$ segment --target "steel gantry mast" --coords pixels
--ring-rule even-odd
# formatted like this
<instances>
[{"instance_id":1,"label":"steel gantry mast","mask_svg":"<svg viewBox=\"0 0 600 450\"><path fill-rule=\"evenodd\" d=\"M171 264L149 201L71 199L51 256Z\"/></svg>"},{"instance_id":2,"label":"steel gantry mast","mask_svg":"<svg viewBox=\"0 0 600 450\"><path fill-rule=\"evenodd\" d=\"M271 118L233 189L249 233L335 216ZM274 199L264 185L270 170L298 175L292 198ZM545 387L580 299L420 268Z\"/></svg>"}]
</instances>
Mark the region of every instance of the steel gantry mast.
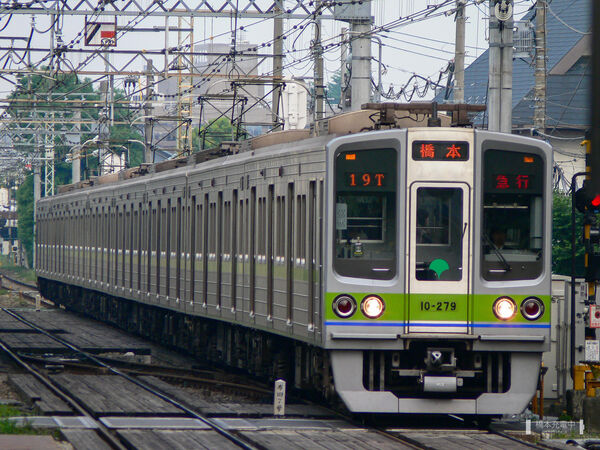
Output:
<instances>
[{"instance_id":1,"label":"steel gantry mast","mask_svg":"<svg viewBox=\"0 0 600 450\"><path fill-rule=\"evenodd\" d=\"M48 47L39 46L39 40L16 37L6 44L0 39L0 56L23 54L31 61L31 55L43 55L37 61L0 68L0 76L39 76L54 79L46 95L36 92L22 104L10 102L11 108L29 110L27 116L0 116L1 135L17 137L29 131L34 132L21 142L21 148L30 147L44 164L44 195L51 195L54 191L55 145L75 145L81 153L81 137L96 132L99 154L111 151L110 126L119 124L114 115L116 104L131 109L129 97L115 98L112 88L118 76L147 81L139 84L137 118L144 118L145 134L145 160L149 163L157 144L152 142L152 133L158 120L175 123L178 154L190 153L192 145L192 110L195 92L202 80L225 80L230 82L233 92L232 102L243 102L239 115L259 104L267 105L266 96L254 96L244 88L244 84L260 84L273 86L268 95L272 96L273 130L283 124L279 98L285 81L283 70L283 27L278 27L272 41L275 45L263 45L248 52L261 63L268 58L274 58L273 71L270 75L244 74L233 79L229 73L198 68L196 62L200 56L215 56L215 53L196 51L194 44L194 18L229 18L272 20L280 24L285 20L316 21L315 39L310 53L316 60L315 81L316 119L323 116L323 79L320 22L324 20L346 20L352 25L353 66L354 109L370 99L370 36L372 19L370 0L329 2L322 0L313 3L296 0L260 0L232 1L198 0L191 6L179 0L166 0L159 2L101 2L100 7L94 2L75 0L15 0L0 4L0 14L9 16L26 14L32 16L32 23L40 15L51 18L50 42ZM87 27L88 21L93 24L114 23L114 38L128 32L163 32L165 36L165 49L120 48L114 44L102 44L92 48L88 42ZM63 76L74 74L79 77L94 76L94 83L103 82L101 89L102 101L96 104L102 109L99 119L87 116L86 97L73 98L53 91L60 83L58 75ZM170 78L177 81L175 95L176 109L170 117L156 115L156 106L166 103L157 92L156 84ZM63 20L85 16L86 27L70 41L62 35ZM138 23L149 17L165 17L165 27L144 28ZM235 118L236 108L235 103L230 110L238 135L243 118ZM168 33L177 31L177 46L169 46ZM235 56L243 58L247 49L234 49L231 55L235 66ZM73 65L68 59L76 54L84 62ZM169 26L169 18L177 17L177 27ZM81 160L72 153L69 160L79 164ZM156 63L163 58L164 66L159 68ZM81 108L75 115L71 108ZM255 103L245 106L249 99ZM72 141L67 136L78 136ZM35 108L41 101L44 106Z\"/></svg>"}]
</instances>

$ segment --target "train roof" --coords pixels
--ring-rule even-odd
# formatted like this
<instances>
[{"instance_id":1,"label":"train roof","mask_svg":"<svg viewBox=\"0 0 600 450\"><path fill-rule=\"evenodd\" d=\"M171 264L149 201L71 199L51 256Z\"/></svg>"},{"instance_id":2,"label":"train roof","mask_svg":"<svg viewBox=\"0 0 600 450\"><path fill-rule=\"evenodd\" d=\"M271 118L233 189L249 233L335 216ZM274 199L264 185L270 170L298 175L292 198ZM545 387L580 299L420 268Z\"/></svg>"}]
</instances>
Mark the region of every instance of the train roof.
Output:
<instances>
[{"instance_id":1,"label":"train roof","mask_svg":"<svg viewBox=\"0 0 600 450\"><path fill-rule=\"evenodd\" d=\"M289 144L305 141L306 145L294 145L298 150L312 146L324 147L329 140L341 136L376 130L427 127L431 116L438 118L437 126L447 127L453 125L464 125L469 123L461 123L460 119L464 120L464 114L454 114L454 118L449 115L437 114L437 104L433 112L431 103L417 102L408 104L386 103L364 105L362 110L345 113L323 119L312 124L310 129L292 130L273 132L240 142L227 141L222 143L218 147L200 151L189 156L180 157L154 164L142 164L137 167L71 184L58 186L58 195L92 187L112 184L149 175L205 163L220 158L247 153L249 157L270 155L278 150L289 150ZM469 105L439 105L440 110L459 111L458 107L464 107L459 110L464 113Z\"/></svg>"}]
</instances>

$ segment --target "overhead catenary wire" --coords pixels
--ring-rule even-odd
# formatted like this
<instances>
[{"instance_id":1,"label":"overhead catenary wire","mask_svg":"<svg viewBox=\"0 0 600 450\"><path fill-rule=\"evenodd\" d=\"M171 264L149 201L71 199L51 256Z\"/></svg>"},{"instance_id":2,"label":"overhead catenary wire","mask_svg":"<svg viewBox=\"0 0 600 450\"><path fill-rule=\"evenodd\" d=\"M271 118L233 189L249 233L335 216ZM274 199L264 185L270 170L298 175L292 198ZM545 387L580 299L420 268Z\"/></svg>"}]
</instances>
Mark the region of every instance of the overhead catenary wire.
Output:
<instances>
[{"instance_id":1,"label":"overhead catenary wire","mask_svg":"<svg viewBox=\"0 0 600 450\"><path fill-rule=\"evenodd\" d=\"M369 33L365 33L364 36L371 35L382 29L393 30L405 24L415 23L440 15L441 8L452 4L454 0L447 0L439 5L415 12L408 16L373 28ZM217 58L208 66L210 73L189 89L180 94L169 95L155 94L151 99L153 102L159 98L176 98L182 95L187 95L192 93L194 89L203 84L209 83L215 75L220 73L225 65L229 62L226 58ZM284 67L287 70L293 69L296 70L309 70L312 64L311 57L309 53L310 48L295 48L287 54L288 60ZM305 23L286 31L286 37L296 34L301 36L309 26L311 22L311 17L309 14L304 20ZM130 99L143 91L139 89L131 89L126 91L123 95L118 96L120 100ZM324 53L329 53L338 48L340 43L325 42ZM260 48L269 47L273 40L261 43ZM423 93L424 88L415 86L415 93ZM96 82L106 78L106 74L95 79ZM136 18L131 20L143 20L142 14ZM301 54L304 51L306 55L299 57L295 57L296 54ZM82 63L77 66L81 68L87 65ZM75 88L70 92L78 92L79 88ZM270 76L270 72L262 74L267 77ZM331 41L339 36L334 36L328 40ZM187 44L180 48L190 48ZM93 84L86 82L81 85ZM427 89L430 84L426 84L425 89ZM244 25L238 28L243 29Z\"/></svg>"}]
</instances>

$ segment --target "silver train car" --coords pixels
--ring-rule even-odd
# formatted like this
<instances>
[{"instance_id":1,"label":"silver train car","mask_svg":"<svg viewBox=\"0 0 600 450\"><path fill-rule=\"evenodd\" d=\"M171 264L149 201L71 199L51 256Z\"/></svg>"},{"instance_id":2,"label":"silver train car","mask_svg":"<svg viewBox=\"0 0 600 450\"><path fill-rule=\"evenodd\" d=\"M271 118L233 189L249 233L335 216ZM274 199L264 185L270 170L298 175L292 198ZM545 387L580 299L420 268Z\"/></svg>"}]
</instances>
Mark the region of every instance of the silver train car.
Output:
<instances>
[{"instance_id":1,"label":"silver train car","mask_svg":"<svg viewBox=\"0 0 600 450\"><path fill-rule=\"evenodd\" d=\"M536 391L542 353L550 348L551 225L551 148L539 140L471 129L434 127L375 131L341 136L322 136L271 145L201 162L195 155L166 171L157 166L144 176L120 175L121 180L75 189L40 200L37 206L36 268L42 293L56 302L161 341L260 374L285 377L296 386L316 386L326 394L335 390L350 411L362 413L449 413L463 415L491 415L522 412Z\"/></svg>"}]
</instances>

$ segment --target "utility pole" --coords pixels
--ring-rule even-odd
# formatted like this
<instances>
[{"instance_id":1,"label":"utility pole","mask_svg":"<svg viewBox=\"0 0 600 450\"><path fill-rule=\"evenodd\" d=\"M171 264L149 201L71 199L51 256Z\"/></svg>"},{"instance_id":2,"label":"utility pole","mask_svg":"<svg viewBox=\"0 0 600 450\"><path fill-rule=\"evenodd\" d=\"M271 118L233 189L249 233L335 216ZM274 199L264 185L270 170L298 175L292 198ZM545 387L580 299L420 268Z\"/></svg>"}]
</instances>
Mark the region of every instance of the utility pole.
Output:
<instances>
[{"instance_id":1,"label":"utility pole","mask_svg":"<svg viewBox=\"0 0 600 450\"><path fill-rule=\"evenodd\" d=\"M144 163L153 163L153 151L152 147L153 127L153 122L152 117L153 111L152 98L154 94L154 90L153 85L154 85L153 64L151 59L148 59L146 69L146 90L144 104L144 138L145 144Z\"/></svg>"},{"instance_id":2,"label":"utility pole","mask_svg":"<svg viewBox=\"0 0 600 450\"><path fill-rule=\"evenodd\" d=\"M488 130L493 131L500 131L500 89L501 67L501 58L499 22L495 16L495 0L490 0L489 39L489 64L488 87Z\"/></svg>"},{"instance_id":3,"label":"utility pole","mask_svg":"<svg viewBox=\"0 0 600 450\"><path fill-rule=\"evenodd\" d=\"M591 175L592 173L591 185L594 193L600 193L600 83L592 81L591 84L591 144ZM592 76L591 80L596 80L600 79L600 1L592 1L592 22L593 26L592 43Z\"/></svg>"},{"instance_id":4,"label":"utility pole","mask_svg":"<svg viewBox=\"0 0 600 450\"><path fill-rule=\"evenodd\" d=\"M109 142L110 136L110 121L111 113L110 109L111 99L111 86L112 77L108 77L110 78L100 83L102 93L101 95L101 99L103 106L99 116L99 121L98 134L99 138L98 143L98 176L102 176L104 171L107 170L110 174L110 168L105 168L110 152ZM108 57L109 59L109 54L105 52L106 66L105 70L108 72L109 68Z\"/></svg>"},{"instance_id":5,"label":"utility pole","mask_svg":"<svg viewBox=\"0 0 600 450\"><path fill-rule=\"evenodd\" d=\"M511 133L512 129L512 80L513 28L512 5L511 0L490 0L490 20L489 27L490 31L489 46L489 70L488 93L488 130Z\"/></svg>"},{"instance_id":6,"label":"utility pole","mask_svg":"<svg viewBox=\"0 0 600 450\"><path fill-rule=\"evenodd\" d=\"M361 109L362 104L370 102L371 86L371 38L370 34L371 26L371 19L368 20L355 20L351 21L351 29L352 67L351 82L352 86L351 99L351 110L356 111Z\"/></svg>"},{"instance_id":7,"label":"utility pole","mask_svg":"<svg viewBox=\"0 0 600 450\"><path fill-rule=\"evenodd\" d=\"M513 80L513 31L514 25L512 11L512 0L508 0L507 4L510 10L509 18L503 21L502 34L502 62L501 67L502 71L501 94L500 132L512 133L512 88Z\"/></svg>"},{"instance_id":8,"label":"utility pole","mask_svg":"<svg viewBox=\"0 0 600 450\"><path fill-rule=\"evenodd\" d=\"M78 183L81 179L81 155L82 151L81 146L81 136L80 131L81 125L77 123L75 129L77 133L76 141L74 145L71 150L72 166L72 183ZM76 109L74 112L74 118L78 123L81 119L81 109ZM73 150L74 148L78 150L75 153Z\"/></svg>"},{"instance_id":9,"label":"utility pole","mask_svg":"<svg viewBox=\"0 0 600 450\"><path fill-rule=\"evenodd\" d=\"M282 130L280 118L280 107L282 99L283 62L283 20L279 14L274 19L274 26L273 31L274 37L273 54L273 79L274 87L273 94L272 113L273 131L277 131ZM274 9L276 13L281 13L281 10L278 6Z\"/></svg>"},{"instance_id":10,"label":"utility pole","mask_svg":"<svg viewBox=\"0 0 600 450\"><path fill-rule=\"evenodd\" d=\"M321 4L322 4L321 0L314 1L315 9L314 33L313 48L313 56L315 61L314 68L314 80L315 102L315 121L322 119L324 116L324 86L322 45L321 44Z\"/></svg>"},{"instance_id":11,"label":"utility pole","mask_svg":"<svg viewBox=\"0 0 600 450\"><path fill-rule=\"evenodd\" d=\"M44 176L44 196L54 195L54 155L55 157L54 146L55 114L54 107L51 103L52 99L49 93L47 99L50 109L45 112L44 116L47 121L45 128L44 163L45 167ZM56 36L60 36L58 26L59 21L56 14L52 14L51 19L52 24L50 38L51 54L54 54ZM54 58L52 58L49 67L49 76L54 77ZM48 91L52 91L49 86Z\"/></svg>"},{"instance_id":12,"label":"utility pole","mask_svg":"<svg viewBox=\"0 0 600 450\"><path fill-rule=\"evenodd\" d=\"M347 107L347 91L346 87L349 86L349 82L347 68L348 46L348 42L347 40L348 36L346 27L341 27L341 47L340 45L341 52L341 56L340 89L340 104L342 111L346 111Z\"/></svg>"},{"instance_id":13,"label":"utility pole","mask_svg":"<svg viewBox=\"0 0 600 450\"><path fill-rule=\"evenodd\" d=\"M102 108L99 114L98 122L98 176L102 176L104 169L105 151L105 145L107 144L109 137L109 127L108 123L109 119L108 103L109 81L105 80L100 82Z\"/></svg>"},{"instance_id":14,"label":"utility pole","mask_svg":"<svg viewBox=\"0 0 600 450\"><path fill-rule=\"evenodd\" d=\"M34 198L33 205L33 241L36 242L37 214L37 205L41 195L41 188L40 165L39 158L36 158L37 160L33 162L33 169L34 173L33 184L34 184L33 189ZM27 74L27 84L28 98L32 99L36 98L33 92L32 86L31 73ZM35 124L34 146L34 154L38 153L38 142L39 124ZM36 123L37 113L36 103L34 103L32 109L32 118ZM31 58L31 52L27 52L28 59L27 62L27 67L30 71L32 67ZM36 260L37 256L36 245L33 245L33 260L34 268L36 265ZM35 18L32 16L31 22L32 34L35 27ZM19 242L19 247L21 247L21 242Z\"/></svg>"},{"instance_id":15,"label":"utility pole","mask_svg":"<svg viewBox=\"0 0 600 450\"><path fill-rule=\"evenodd\" d=\"M454 94L453 98L455 103L464 103L464 71L465 49L465 24L466 20L465 15L465 5L464 0L456 0L456 26L455 49L455 58L454 71L455 77Z\"/></svg>"},{"instance_id":16,"label":"utility pole","mask_svg":"<svg viewBox=\"0 0 600 450\"><path fill-rule=\"evenodd\" d=\"M181 52L187 45L189 53L186 59L182 53L177 57L178 83L178 90L177 113L178 118L177 139L177 151L179 155L190 155L192 147L192 133L190 128L192 111L192 99L193 77L181 75L184 70L191 74L193 67L193 43L194 45L193 33L194 17L187 19L183 17L178 17L178 48ZM191 31L182 31L184 28Z\"/></svg>"},{"instance_id":17,"label":"utility pole","mask_svg":"<svg viewBox=\"0 0 600 450\"><path fill-rule=\"evenodd\" d=\"M536 7L536 30L535 53L535 82L534 93L535 103L533 121L534 129L544 132L545 128L546 87L546 37L545 33L546 23L546 0L537 0Z\"/></svg>"}]
</instances>

